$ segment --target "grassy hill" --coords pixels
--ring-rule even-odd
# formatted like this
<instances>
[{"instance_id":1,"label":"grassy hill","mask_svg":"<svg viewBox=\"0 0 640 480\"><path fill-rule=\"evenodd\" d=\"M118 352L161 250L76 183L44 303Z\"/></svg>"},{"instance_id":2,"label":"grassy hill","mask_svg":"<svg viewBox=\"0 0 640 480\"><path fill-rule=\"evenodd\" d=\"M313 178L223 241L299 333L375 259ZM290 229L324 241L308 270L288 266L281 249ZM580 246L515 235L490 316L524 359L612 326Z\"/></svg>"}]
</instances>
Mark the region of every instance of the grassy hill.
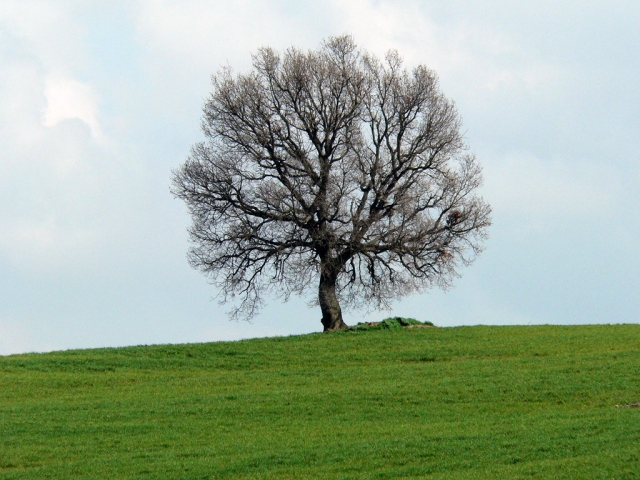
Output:
<instances>
[{"instance_id":1,"label":"grassy hill","mask_svg":"<svg viewBox=\"0 0 640 480\"><path fill-rule=\"evenodd\" d=\"M154 346L58 352L0 357L0 479L89 478L113 479L316 478L372 479L381 478L640 478L640 408L615 407L640 402L640 325L587 326L476 327L375 330L203 344Z\"/></svg>"}]
</instances>

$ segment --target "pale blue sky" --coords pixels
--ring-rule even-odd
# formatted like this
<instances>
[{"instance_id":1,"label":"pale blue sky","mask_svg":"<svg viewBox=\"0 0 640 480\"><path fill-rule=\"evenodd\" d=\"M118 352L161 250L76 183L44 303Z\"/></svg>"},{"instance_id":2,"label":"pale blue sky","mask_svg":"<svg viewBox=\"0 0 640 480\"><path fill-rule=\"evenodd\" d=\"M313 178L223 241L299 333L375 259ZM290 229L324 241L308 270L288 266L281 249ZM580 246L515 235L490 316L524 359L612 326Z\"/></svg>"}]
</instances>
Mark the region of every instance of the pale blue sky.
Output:
<instances>
[{"instance_id":1,"label":"pale blue sky","mask_svg":"<svg viewBox=\"0 0 640 480\"><path fill-rule=\"evenodd\" d=\"M439 73L443 91L457 102L469 143L486 170L483 192L495 211L486 251L474 265L463 270L453 290L410 297L394 305L393 314L430 320L441 326L469 324L608 323L640 321L640 214L637 209L640 198L640 3L632 1L326 1L128 1L0 0L0 354L70 348L204 341L319 331L320 312L299 299L283 304L273 300L251 324L229 322L206 279L186 265L188 213L169 193L170 171L184 161L191 144L202 138L199 128L201 106L210 89L209 76L224 64L246 71L251 53L261 46L314 48L326 36L351 32L360 46L381 55L390 48L399 49L409 67L422 62ZM346 313L348 324L363 320L363 311ZM372 312L366 318L382 319L388 312Z\"/></svg>"}]
</instances>

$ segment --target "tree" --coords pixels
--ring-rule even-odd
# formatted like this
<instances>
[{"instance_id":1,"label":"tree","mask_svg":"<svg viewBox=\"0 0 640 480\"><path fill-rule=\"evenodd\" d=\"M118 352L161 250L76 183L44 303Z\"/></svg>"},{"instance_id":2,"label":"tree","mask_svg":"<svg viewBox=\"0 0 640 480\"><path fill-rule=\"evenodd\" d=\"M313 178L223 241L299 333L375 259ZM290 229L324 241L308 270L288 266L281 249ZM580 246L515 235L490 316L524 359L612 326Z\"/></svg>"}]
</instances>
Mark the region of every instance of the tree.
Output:
<instances>
[{"instance_id":1,"label":"tree","mask_svg":"<svg viewBox=\"0 0 640 480\"><path fill-rule=\"evenodd\" d=\"M253 57L253 68L249 73L236 75L227 67L212 76L213 91L203 107L202 128L207 141L195 144L185 163L173 174L172 193L186 202L191 215L189 264L205 273L219 289L223 303L238 295L240 300L231 314L238 319L254 316L268 291L284 297L305 292L316 284L324 331L345 328L340 303L353 307L388 307L391 300L435 286L449 287L460 265L469 265L480 251L490 220L490 206L475 193L482 181L481 170L460 132L461 120L453 104L440 92L436 73L421 65L408 72L397 52L389 52L383 61L357 48L350 36L328 38L318 50L306 52L291 47L282 56L271 48L261 48Z\"/></svg>"}]
</instances>

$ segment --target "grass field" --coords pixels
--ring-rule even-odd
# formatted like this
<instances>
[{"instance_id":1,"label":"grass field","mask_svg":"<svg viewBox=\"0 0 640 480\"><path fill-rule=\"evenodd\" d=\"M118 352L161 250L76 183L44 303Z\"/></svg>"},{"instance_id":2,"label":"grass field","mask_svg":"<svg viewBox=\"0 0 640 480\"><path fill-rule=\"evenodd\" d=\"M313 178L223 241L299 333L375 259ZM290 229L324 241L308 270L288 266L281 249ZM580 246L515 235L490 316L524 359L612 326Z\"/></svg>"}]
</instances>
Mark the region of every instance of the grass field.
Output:
<instances>
[{"instance_id":1,"label":"grass field","mask_svg":"<svg viewBox=\"0 0 640 480\"><path fill-rule=\"evenodd\" d=\"M410 478L594 478L623 479L640 478L640 408L616 408L640 401L640 325L590 326L469 327L347 332L231 342L73 351L0 357L0 479L85 479L339 478L352 479Z\"/></svg>"}]
</instances>

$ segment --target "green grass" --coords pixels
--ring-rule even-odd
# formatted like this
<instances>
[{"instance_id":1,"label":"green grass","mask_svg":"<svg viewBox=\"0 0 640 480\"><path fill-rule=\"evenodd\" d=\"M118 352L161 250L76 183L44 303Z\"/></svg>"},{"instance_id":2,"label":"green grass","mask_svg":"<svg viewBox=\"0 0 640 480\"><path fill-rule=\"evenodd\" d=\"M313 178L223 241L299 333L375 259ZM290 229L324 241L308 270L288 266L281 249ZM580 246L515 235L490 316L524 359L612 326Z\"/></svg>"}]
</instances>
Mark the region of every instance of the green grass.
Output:
<instances>
[{"instance_id":1,"label":"green grass","mask_svg":"<svg viewBox=\"0 0 640 480\"><path fill-rule=\"evenodd\" d=\"M618 408L614 405L640 401L640 325L558 326L375 329L233 342L72 351L0 357L0 479L84 479L342 478L347 479L419 478L596 478L619 479L640 478L640 408Z\"/></svg>"}]
</instances>

